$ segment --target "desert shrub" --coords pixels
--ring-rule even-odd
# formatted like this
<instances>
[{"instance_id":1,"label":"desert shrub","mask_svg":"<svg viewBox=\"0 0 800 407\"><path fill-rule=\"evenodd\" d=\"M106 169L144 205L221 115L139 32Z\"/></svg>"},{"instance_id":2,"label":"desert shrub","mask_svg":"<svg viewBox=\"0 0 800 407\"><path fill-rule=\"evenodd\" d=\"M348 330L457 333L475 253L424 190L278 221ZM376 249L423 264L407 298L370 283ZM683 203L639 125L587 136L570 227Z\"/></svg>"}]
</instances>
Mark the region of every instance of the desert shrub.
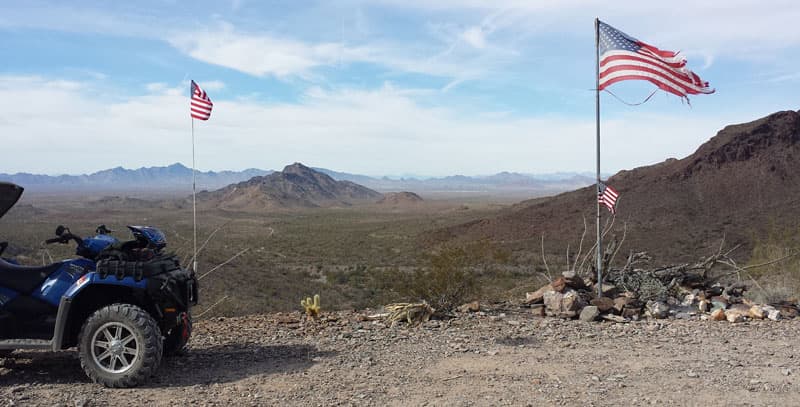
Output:
<instances>
[{"instance_id":1,"label":"desert shrub","mask_svg":"<svg viewBox=\"0 0 800 407\"><path fill-rule=\"evenodd\" d=\"M776 302L800 296L800 256L794 255L800 252L800 236L797 231L773 228L766 238L760 239L754 239L754 247L748 263L748 274L742 277L753 278L758 284L750 290L748 294L752 299L761 302ZM777 262L771 262L778 259L785 259Z\"/></svg>"},{"instance_id":2,"label":"desert shrub","mask_svg":"<svg viewBox=\"0 0 800 407\"><path fill-rule=\"evenodd\" d=\"M483 293L481 280L490 274L494 274L496 265L507 261L510 257L508 251L500 250L485 241L465 246L444 247L426 256L423 266L404 273L400 272L396 273L395 287L400 296L412 300L420 300L425 301L439 311L449 311L461 304L478 298Z\"/></svg>"}]
</instances>

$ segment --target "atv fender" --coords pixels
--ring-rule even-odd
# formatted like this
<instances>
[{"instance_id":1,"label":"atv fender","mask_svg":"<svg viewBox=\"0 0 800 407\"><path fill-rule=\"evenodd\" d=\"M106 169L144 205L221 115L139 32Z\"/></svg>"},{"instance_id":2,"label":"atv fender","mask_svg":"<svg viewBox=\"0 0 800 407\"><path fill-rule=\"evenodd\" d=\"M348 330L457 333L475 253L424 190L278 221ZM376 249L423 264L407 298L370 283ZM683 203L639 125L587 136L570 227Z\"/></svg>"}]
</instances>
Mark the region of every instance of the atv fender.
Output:
<instances>
[{"instance_id":1,"label":"atv fender","mask_svg":"<svg viewBox=\"0 0 800 407\"><path fill-rule=\"evenodd\" d=\"M97 273L91 272L83 276L62 296L57 313L52 344L53 350L61 350L76 345L78 330L86 318L99 308L126 299L131 303L138 303L133 299L144 294L146 286L146 281L136 281L131 277L126 277L122 279L110 278L101 278Z\"/></svg>"}]
</instances>

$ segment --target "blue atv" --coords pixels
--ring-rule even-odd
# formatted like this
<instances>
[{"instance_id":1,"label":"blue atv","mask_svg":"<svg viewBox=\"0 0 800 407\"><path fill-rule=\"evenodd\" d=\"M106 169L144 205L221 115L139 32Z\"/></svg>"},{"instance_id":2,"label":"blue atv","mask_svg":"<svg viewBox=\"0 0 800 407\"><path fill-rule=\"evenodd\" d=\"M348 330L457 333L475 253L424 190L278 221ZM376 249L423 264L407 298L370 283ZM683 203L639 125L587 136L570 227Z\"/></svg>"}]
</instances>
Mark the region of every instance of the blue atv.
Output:
<instances>
[{"instance_id":1,"label":"blue atv","mask_svg":"<svg viewBox=\"0 0 800 407\"><path fill-rule=\"evenodd\" d=\"M0 358L18 349L37 349L57 351L77 347L82 368L93 381L109 387L133 387L146 381L158 369L163 355L180 353L185 347L191 334L190 306L197 304L198 285L193 271L182 269L176 256L163 252L167 242L162 232L152 227L128 226L134 237L129 241L120 241L111 235L111 231L101 224L94 237L80 238L61 225L56 230L56 237L46 240L47 244L74 242L77 246L76 254L80 257L42 266L22 266L13 260L1 257L8 244L0 241ZM8 183L0 183L0 218L19 200L24 188Z\"/></svg>"}]
</instances>

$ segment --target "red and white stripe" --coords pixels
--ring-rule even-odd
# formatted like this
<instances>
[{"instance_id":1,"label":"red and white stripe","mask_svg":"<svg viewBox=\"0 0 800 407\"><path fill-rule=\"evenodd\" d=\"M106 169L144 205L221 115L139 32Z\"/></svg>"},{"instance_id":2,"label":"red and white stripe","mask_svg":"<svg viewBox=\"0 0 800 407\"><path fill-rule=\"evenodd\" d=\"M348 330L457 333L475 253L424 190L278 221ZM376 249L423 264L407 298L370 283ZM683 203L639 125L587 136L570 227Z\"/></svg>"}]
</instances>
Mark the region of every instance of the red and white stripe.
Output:
<instances>
[{"instance_id":1,"label":"red and white stripe","mask_svg":"<svg viewBox=\"0 0 800 407\"><path fill-rule=\"evenodd\" d=\"M193 80L191 85L192 91L190 103L190 114L192 118L202 120L209 120L211 113L213 104L206 92L199 87Z\"/></svg>"},{"instance_id":2,"label":"red and white stripe","mask_svg":"<svg viewBox=\"0 0 800 407\"><path fill-rule=\"evenodd\" d=\"M619 193L609 186L605 184L605 186L599 194L598 198L598 202L603 205L606 206L611 213L616 213L616 202L619 196Z\"/></svg>"},{"instance_id":3,"label":"red and white stripe","mask_svg":"<svg viewBox=\"0 0 800 407\"><path fill-rule=\"evenodd\" d=\"M715 90L709 87L709 83L704 81L697 75L685 67L686 59L671 51L665 51L641 42L636 42L641 48L636 52L621 50L609 50L601 55L600 66L600 82L599 89L601 90L617 82L628 80L645 80L654 84L663 90L681 97L697 94L712 94Z\"/></svg>"}]
</instances>

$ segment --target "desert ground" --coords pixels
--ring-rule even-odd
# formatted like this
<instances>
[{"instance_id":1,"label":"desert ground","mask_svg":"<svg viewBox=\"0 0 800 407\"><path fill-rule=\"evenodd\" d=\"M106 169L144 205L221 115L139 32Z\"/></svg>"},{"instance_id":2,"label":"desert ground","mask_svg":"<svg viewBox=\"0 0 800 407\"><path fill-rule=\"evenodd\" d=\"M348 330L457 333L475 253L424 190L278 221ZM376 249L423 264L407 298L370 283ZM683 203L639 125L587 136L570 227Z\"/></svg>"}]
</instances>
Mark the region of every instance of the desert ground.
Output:
<instances>
[{"instance_id":1,"label":"desert ground","mask_svg":"<svg viewBox=\"0 0 800 407\"><path fill-rule=\"evenodd\" d=\"M316 406L343 405L483 406L566 405L606 406L623 405L726 406L788 406L800 404L800 356L794 342L800 332L798 320L748 322L739 324L693 320L642 321L623 324L608 322L586 322L534 317L524 308L505 305L444 320L432 320L418 327L363 320L370 311L327 313L319 322L306 322L299 313L276 313L232 318L216 317L200 320L188 354L166 359L153 381L137 389L107 389L87 381L73 352L56 353L20 352L0 364L0 404L9 406L190 405L293 405Z\"/></svg>"}]
</instances>

